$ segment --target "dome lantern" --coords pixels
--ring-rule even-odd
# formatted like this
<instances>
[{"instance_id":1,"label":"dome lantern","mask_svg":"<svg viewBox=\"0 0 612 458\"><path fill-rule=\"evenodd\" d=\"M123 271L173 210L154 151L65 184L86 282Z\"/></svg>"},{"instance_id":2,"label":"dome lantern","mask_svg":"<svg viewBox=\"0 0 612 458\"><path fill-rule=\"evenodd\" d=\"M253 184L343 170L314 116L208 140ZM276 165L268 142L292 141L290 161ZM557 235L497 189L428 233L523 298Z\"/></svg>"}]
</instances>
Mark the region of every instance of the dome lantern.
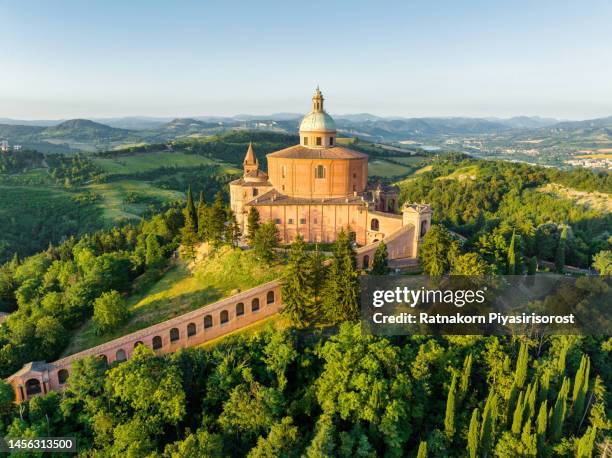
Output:
<instances>
[{"instance_id":1,"label":"dome lantern","mask_svg":"<svg viewBox=\"0 0 612 458\"><path fill-rule=\"evenodd\" d=\"M312 98L312 110L301 121L299 130L300 136L300 144L309 148L327 148L335 146L336 128L334 120L324 109L324 98L318 86Z\"/></svg>"}]
</instances>

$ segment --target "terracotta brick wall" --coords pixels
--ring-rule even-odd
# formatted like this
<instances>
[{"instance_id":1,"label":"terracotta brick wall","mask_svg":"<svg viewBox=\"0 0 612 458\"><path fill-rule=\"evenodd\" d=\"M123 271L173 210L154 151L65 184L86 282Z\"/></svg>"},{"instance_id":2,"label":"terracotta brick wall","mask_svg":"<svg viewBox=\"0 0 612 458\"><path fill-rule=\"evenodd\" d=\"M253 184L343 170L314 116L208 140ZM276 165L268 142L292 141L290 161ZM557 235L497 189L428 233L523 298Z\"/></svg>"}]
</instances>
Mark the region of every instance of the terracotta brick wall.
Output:
<instances>
[{"instance_id":1,"label":"terracotta brick wall","mask_svg":"<svg viewBox=\"0 0 612 458\"><path fill-rule=\"evenodd\" d=\"M68 377L73 362L87 356L97 356L106 358L109 363L119 360L130 358L136 345L141 343L155 350L159 354L171 353L181 348L196 346L249 325L279 312L282 304L281 293L281 285L279 281L272 281L177 317L121 337L108 342L47 364L39 363L31 370L18 372L8 379L15 389L17 402L27 399L26 384L28 380L38 380L42 393L63 388L66 384L60 382L60 371L68 371ZM161 342L161 347L155 349L154 342ZM210 327L207 320L212 320Z\"/></svg>"}]
</instances>

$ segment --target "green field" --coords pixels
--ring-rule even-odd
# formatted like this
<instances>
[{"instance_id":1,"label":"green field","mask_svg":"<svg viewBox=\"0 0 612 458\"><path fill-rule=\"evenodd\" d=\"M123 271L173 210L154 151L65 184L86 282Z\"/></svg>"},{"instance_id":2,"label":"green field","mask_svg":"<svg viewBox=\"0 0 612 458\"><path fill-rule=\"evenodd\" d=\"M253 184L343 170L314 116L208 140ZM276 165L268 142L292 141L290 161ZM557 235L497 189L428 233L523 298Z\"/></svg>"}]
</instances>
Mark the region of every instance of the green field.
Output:
<instances>
[{"instance_id":1,"label":"green field","mask_svg":"<svg viewBox=\"0 0 612 458\"><path fill-rule=\"evenodd\" d=\"M368 171L370 176L391 177L399 176L409 174L412 170L411 168L396 164L383 160L375 158L370 158L368 165Z\"/></svg>"},{"instance_id":2,"label":"green field","mask_svg":"<svg viewBox=\"0 0 612 458\"><path fill-rule=\"evenodd\" d=\"M393 157L393 161L398 162L404 165L411 167L421 167L430 162L431 162L431 157L417 156L410 156L408 157Z\"/></svg>"},{"instance_id":3,"label":"green field","mask_svg":"<svg viewBox=\"0 0 612 458\"><path fill-rule=\"evenodd\" d=\"M143 153L137 153L127 156L121 156L113 158L97 157L92 158L96 165L109 174L128 174L145 172L165 167L194 167L202 165L219 165L219 163L209 158L203 156L178 152L160 151L161 152Z\"/></svg>"},{"instance_id":4,"label":"green field","mask_svg":"<svg viewBox=\"0 0 612 458\"><path fill-rule=\"evenodd\" d=\"M139 219L141 215L145 212L149 205L162 202L179 200L184 198L184 193L178 191L161 189L146 181L128 180L122 180L114 182L88 185L84 189L95 194L99 199L97 203L103 208L103 212L104 218L108 221L119 221L125 219Z\"/></svg>"},{"instance_id":5,"label":"green field","mask_svg":"<svg viewBox=\"0 0 612 458\"><path fill-rule=\"evenodd\" d=\"M87 322L78 330L64 354L68 355L177 316L279 277L282 265L262 270L259 261L255 260L252 252L224 247L215 255L208 255L192 272L180 261L168 270L162 278L150 287L130 296L126 300L131 313L129 320L122 326L111 333L100 336L95 335L92 320Z\"/></svg>"}]
</instances>

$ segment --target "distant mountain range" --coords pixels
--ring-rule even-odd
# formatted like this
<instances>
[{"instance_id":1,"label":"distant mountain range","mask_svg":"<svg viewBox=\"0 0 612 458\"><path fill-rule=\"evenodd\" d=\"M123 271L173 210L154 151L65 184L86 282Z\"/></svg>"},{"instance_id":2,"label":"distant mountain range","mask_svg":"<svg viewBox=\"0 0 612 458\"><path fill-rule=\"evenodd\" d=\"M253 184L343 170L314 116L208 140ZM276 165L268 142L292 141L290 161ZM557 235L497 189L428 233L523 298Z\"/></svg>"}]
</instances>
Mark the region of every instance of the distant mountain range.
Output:
<instances>
[{"instance_id":1,"label":"distant mountain range","mask_svg":"<svg viewBox=\"0 0 612 458\"><path fill-rule=\"evenodd\" d=\"M121 118L27 121L0 118L0 139L8 139L10 144L19 144L45 151L96 151L110 149L128 144L162 142L181 137L213 135L228 130L268 130L296 134L302 114L294 113L277 113L266 116L242 114L230 117L207 116L186 118L125 117ZM521 116L505 119L497 118L437 117L416 118L381 117L366 113L334 115L340 133L349 136L358 136L367 140L393 142L405 140L422 141L460 136L498 134L526 136L551 135L562 132L566 135L572 131L582 132L587 130L592 133L593 129L612 130L612 117L580 121L561 121L550 118Z\"/></svg>"}]
</instances>

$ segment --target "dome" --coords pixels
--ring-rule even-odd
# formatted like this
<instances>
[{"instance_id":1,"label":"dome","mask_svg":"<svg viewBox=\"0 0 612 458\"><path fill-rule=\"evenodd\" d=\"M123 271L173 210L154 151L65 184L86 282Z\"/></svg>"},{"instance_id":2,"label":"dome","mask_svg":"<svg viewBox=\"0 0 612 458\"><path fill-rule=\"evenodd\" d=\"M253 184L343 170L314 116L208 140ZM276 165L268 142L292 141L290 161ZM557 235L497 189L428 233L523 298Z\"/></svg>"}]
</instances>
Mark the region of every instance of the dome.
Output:
<instances>
[{"instance_id":1,"label":"dome","mask_svg":"<svg viewBox=\"0 0 612 458\"><path fill-rule=\"evenodd\" d=\"M323 111L312 111L303 118L300 125L300 132L336 132L336 127L335 123L333 119L330 115Z\"/></svg>"}]
</instances>

